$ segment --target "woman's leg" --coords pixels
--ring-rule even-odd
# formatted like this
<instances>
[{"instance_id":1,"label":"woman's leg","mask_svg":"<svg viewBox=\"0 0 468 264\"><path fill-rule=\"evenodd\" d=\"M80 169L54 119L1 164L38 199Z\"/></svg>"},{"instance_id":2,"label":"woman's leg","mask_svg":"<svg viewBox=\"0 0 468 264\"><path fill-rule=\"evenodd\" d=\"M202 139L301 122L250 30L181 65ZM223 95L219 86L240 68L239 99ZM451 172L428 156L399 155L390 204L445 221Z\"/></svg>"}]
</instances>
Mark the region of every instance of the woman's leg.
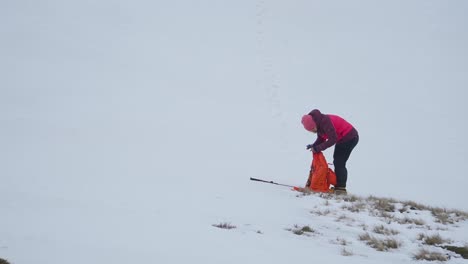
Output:
<instances>
[{"instance_id":1,"label":"woman's leg","mask_svg":"<svg viewBox=\"0 0 468 264\"><path fill-rule=\"evenodd\" d=\"M336 143L333 157L334 159L333 164L334 162L335 171L337 179L337 188L346 188L347 176L347 172L346 163L352 151L359 141L359 137L350 140L339 144Z\"/></svg>"}]
</instances>

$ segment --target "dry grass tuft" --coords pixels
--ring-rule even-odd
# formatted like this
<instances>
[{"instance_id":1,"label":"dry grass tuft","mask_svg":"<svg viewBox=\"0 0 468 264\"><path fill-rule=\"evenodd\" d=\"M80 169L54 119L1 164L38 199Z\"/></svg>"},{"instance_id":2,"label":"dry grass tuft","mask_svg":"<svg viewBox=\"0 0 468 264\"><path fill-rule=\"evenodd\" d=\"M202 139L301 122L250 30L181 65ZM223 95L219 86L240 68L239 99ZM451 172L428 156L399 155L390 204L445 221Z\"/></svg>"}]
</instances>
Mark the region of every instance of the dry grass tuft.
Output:
<instances>
[{"instance_id":1,"label":"dry grass tuft","mask_svg":"<svg viewBox=\"0 0 468 264\"><path fill-rule=\"evenodd\" d=\"M446 209L440 208L432 208L431 212L434 217L436 218L436 222L443 224L454 224L455 222L453 218L451 216L451 212L447 211Z\"/></svg>"},{"instance_id":2,"label":"dry grass tuft","mask_svg":"<svg viewBox=\"0 0 468 264\"><path fill-rule=\"evenodd\" d=\"M237 227L233 225L232 225L229 223L228 223L224 222L226 223L214 224L212 226L223 229L233 229Z\"/></svg>"},{"instance_id":3,"label":"dry grass tuft","mask_svg":"<svg viewBox=\"0 0 468 264\"><path fill-rule=\"evenodd\" d=\"M422 219L414 219L407 217L403 217L405 218L396 219L395 221L400 224L402 225L407 224L413 224L418 226L422 226L426 224Z\"/></svg>"},{"instance_id":4,"label":"dry grass tuft","mask_svg":"<svg viewBox=\"0 0 468 264\"><path fill-rule=\"evenodd\" d=\"M437 261L447 261L448 259L449 258L445 255L441 253L435 252L431 252L425 249L421 249L418 253L414 255L414 258L417 260Z\"/></svg>"},{"instance_id":5,"label":"dry grass tuft","mask_svg":"<svg viewBox=\"0 0 468 264\"><path fill-rule=\"evenodd\" d=\"M379 239L370 235L369 233L365 233L365 234L359 236L359 240L366 242L366 244L375 249L378 251L387 251L391 249L396 249L400 247L401 245L402 244L395 239L391 238L381 239Z\"/></svg>"},{"instance_id":6,"label":"dry grass tuft","mask_svg":"<svg viewBox=\"0 0 468 264\"><path fill-rule=\"evenodd\" d=\"M360 201L347 205L343 205L342 208L343 209L347 210L351 212L356 213L363 211L367 208L367 204L364 202Z\"/></svg>"},{"instance_id":7,"label":"dry grass tuft","mask_svg":"<svg viewBox=\"0 0 468 264\"><path fill-rule=\"evenodd\" d=\"M429 245L433 245L433 246L437 245L441 245L446 243L450 243L451 241L450 239L446 239L442 238L439 234L431 235L433 236L428 236L422 233L418 235L418 240L424 241L423 242L424 244Z\"/></svg>"},{"instance_id":8,"label":"dry grass tuft","mask_svg":"<svg viewBox=\"0 0 468 264\"><path fill-rule=\"evenodd\" d=\"M312 214L314 214L318 216L325 216L330 214L331 212L331 210L328 209L324 210L320 211L322 210L312 211L309 212Z\"/></svg>"},{"instance_id":9,"label":"dry grass tuft","mask_svg":"<svg viewBox=\"0 0 468 264\"><path fill-rule=\"evenodd\" d=\"M345 195L347 196L342 196L342 200L347 202L351 202L353 203L358 201L362 201L363 200L359 197L355 195Z\"/></svg>"},{"instance_id":10,"label":"dry grass tuft","mask_svg":"<svg viewBox=\"0 0 468 264\"><path fill-rule=\"evenodd\" d=\"M458 210L450 210L443 208L431 208L430 210L432 214L436 219L436 222L443 224L455 224L455 223L468 220L468 213Z\"/></svg>"},{"instance_id":11,"label":"dry grass tuft","mask_svg":"<svg viewBox=\"0 0 468 264\"><path fill-rule=\"evenodd\" d=\"M396 235L400 233L396 230L392 230L394 229L387 228L382 225L378 225L380 226L375 226L373 230L375 233L385 235Z\"/></svg>"},{"instance_id":12,"label":"dry grass tuft","mask_svg":"<svg viewBox=\"0 0 468 264\"><path fill-rule=\"evenodd\" d=\"M293 229L286 229L287 231L291 231L293 233L297 235L306 235L310 233L316 233L316 231L308 226L305 226L301 227L295 224Z\"/></svg>"},{"instance_id":13,"label":"dry grass tuft","mask_svg":"<svg viewBox=\"0 0 468 264\"><path fill-rule=\"evenodd\" d=\"M413 201L403 201L402 203L405 209L406 208L407 208L411 210L417 210L421 211L424 210L428 210L431 208L427 206L422 204L417 203Z\"/></svg>"},{"instance_id":14,"label":"dry grass tuft","mask_svg":"<svg viewBox=\"0 0 468 264\"><path fill-rule=\"evenodd\" d=\"M368 200L372 205L374 209L378 211L391 212L395 212L395 204L397 201L393 199L385 198L380 198L372 196L371 195L368 199Z\"/></svg>"}]
</instances>

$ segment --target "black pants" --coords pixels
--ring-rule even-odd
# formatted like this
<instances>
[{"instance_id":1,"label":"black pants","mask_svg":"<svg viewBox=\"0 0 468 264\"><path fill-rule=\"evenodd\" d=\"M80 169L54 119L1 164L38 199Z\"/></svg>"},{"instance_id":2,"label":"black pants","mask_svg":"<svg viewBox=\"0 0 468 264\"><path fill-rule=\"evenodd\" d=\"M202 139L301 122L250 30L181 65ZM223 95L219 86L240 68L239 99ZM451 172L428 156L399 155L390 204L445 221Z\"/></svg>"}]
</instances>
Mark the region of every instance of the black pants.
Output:
<instances>
[{"instance_id":1,"label":"black pants","mask_svg":"<svg viewBox=\"0 0 468 264\"><path fill-rule=\"evenodd\" d=\"M336 144L335 146L334 155L333 153L334 162L333 160L336 175L337 177L337 186L335 187L339 187L346 188L347 177L348 171L347 173L346 163L354 147L358 144L359 138L358 136L346 142Z\"/></svg>"}]
</instances>

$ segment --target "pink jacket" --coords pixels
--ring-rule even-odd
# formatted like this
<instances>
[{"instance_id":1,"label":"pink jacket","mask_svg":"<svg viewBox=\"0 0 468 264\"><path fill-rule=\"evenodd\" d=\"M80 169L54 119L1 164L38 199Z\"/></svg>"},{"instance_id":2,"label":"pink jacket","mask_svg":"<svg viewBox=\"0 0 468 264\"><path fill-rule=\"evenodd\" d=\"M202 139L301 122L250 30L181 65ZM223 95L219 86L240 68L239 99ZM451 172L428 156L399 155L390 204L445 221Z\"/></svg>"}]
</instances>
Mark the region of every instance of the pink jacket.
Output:
<instances>
[{"instance_id":1,"label":"pink jacket","mask_svg":"<svg viewBox=\"0 0 468 264\"><path fill-rule=\"evenodd\" d=\"M327 114L330 119L335 129L337 136L337 142L340 142L353 128L353 126L345 120L342 118L336 115Z\"/></svg>"},{"instance_id":2,"label":"pink jacket","mask_svg":"<svg viewBox=\"0 0 468 264\"><path fill-rule=\"evenodd\" d=\"M317 128L317 139L313 145L315 149L320 152L336 144L342 143L350 140L358 136L357 130L348 122L342 118L336 115L322 114L318 109L314 109L309 113L312 117L316 124Z\"/></svg>"}]
</instances>

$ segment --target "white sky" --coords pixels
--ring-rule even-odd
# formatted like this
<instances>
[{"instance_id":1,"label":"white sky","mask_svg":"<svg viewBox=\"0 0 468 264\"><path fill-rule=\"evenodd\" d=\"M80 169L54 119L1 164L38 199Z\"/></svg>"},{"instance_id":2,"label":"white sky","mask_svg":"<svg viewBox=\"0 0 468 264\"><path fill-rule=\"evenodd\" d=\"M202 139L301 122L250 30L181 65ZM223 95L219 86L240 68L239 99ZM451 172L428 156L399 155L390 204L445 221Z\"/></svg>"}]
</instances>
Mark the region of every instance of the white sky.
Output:
<instances>
[{"instance_id":1,"label":"white sky","mask_svg":"<svg viewBox=\"0 0 468 264\"><path fill-rule=\"evenodd\" d=\"M311 157L304 147L315 140L300 124L300 117L314 108L342 116L355 125L360 134L360 141L349 161L348 189L351 193L409 199L437 206L466 209L468 179L465 168L468 155L466 107L468 76L468 2L464 1L230 1L58 1L5 1L0 4L0 176L2 195L10 199L24 195L55 197L74 200L132 205L134 202L170 208L184 204L201 205L212 198L210 190L221 188L235 189L240 194L250 189L249 177L263 178L293 185L305 184ZM167 197L175 188L183 197L167 201ZM331 163L333 148L324 152Z\"/></svg>"}]
</instances>

